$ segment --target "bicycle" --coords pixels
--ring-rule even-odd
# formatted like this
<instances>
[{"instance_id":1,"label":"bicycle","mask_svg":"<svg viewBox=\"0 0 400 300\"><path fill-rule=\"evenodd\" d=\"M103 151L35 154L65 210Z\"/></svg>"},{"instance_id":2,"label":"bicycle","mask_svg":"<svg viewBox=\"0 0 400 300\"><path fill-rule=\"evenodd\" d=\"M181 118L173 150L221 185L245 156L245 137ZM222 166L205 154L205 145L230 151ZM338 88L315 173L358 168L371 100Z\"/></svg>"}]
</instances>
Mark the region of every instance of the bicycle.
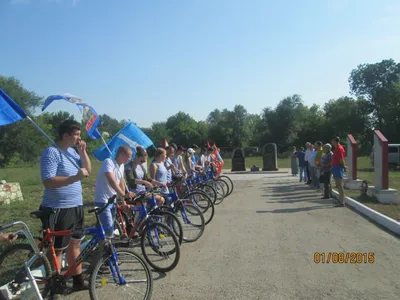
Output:
<instances>
[{"instance_id":1,"label":"bicycle","mask_svg":"<svg viewBox=\"0 0 400 300\"><path fill-rule=\"evenodd\" d=\"M163 195L165 199L165 204L159 207L163 210L169 211L177 215L180 215L183 221L182 224L186 225L184 232L186 232L183 238L185 242L193 242L199 239L202 235L204 231L205 227L205 222L203 214L199 208L192 204L191 200L187 200L179 199L178 194L174 185L170 185L170 193ZM188 237L188 231L198 230L198 234L193 237ZM199 217L201 221L195 222L194 220L195 215Z\"/></svg>"},{"instance_id":2,"label":"bicycle","mask_svg":"<svg viewBox=\"0 0 400 300\"><path fill-rule=\"evenodd\" d=\"M207 194L203 191L191 188L191 180L186 180L186 182L182 185L186 185L186 189L183 193L179 198L183 200L189 200L195 207L199 208L203 215L205 220L205 225L209 224L212 220L214 216L215 210L214 203ZM176 186L176 182L169 185L172 186Z\"/></svg>"},{"instance_id":3,"label":"bicycle","mask_svg":"<svg viewBox=\"0 0 400 300\"><path fill-rule=\"evenodd\" d=\"M52 231L49 228L45 230L43 238L37 237L33 237L25 223L21 222L15 222L2 227L3 230L19 224L23 224L24 230L15 232L20 238L24 238L28 239L28 244L15 244L5 250L0 256L0 263L1 269L5 268L3 264L7 256L15 252L28 250L30 258L15 274L9 284L14 294L21 288L25 282L30 282L34 287L37 298L41 300L50 294L50 299L56 298L58 294L64 294L67 290L67 280L74 269L82 263L91 253L95 253L93 261L90 266L89 293L91 300L101 299L105 293L110 294L103 299L108 299L121 291L124 292L135 283L147 285L139 299L151 299L153 280L150 269L145 260L132 251L116 246L111 239L107 239L105 233L98 216L100 213L115 201L117 195L113 195L109 200L106 206L102 208L96 208L89 210L89 213L95 213L97 222L101 225L95 228L91 228L74 230ZM83 249L73 265L69 266L65 273L61 275L61 268L55 256L55 250L53 244L53 237L58 236L70 236L74 234L83 234L92 235L92 238ZM138 266L135 270L139 267L144 270L145 278L137 280L127 280L129 276L122 276L121 267L127 263L123 258L125 256L130 256ZM31 268L39 258L43 260L42 264L37 264L36 270L43 265L42 272L44 268L46 275L34 275ZM43 220L47 217L49 213L41 211L33 211L29 216ZM49 261L45 255L47 251L51 252L54 269L52 269ZM136 288L134 291L128 292L127 295L131 300L136 293ZM115 291L111 291L112 287L120 287L124 287ZM107 280L106 275L111 275L111 281ZM38 285L43 285L41 290Z\"/></svg>"},{"instance_id":4,"label":"bicycle","mask_svg":"<svg viewBox=\"0 0 400 300\"><path fill-rule=\"evenodd\" d=\"M145 193L151 194L150 198L146 196L146 200L150 210L148 211L149 216L155 221L163 223L169 226L173 231L173 232L177 237L180 245L182 244L183 238L183 230L181 222L175 214L169 211L161 210L157 204L154 195L155 193L160 194L156 187L153 189L148 189ZM127 233L126 227L123 228L116 218L114 223L117 228L120 236L128 236L128 231ZM122 220L124 211L122 207L117 204L116 209L116 213L118 216L119 220Z\"/></svg>"},{"instance_id":5,"label":"bicycle","mask_svg":"<svg viewBox=\"0 0 400 300\"><path fill-rule=\"evenodd\" d=\"M125 212L116 213L116 219L119 224L121 233L126 233L126 235L122 235L122 238L127 238L129 246L133 244L136 232L138 232L140 237L140 244L143 256L149 265L155 270L161 272L168 272L174 269L178 264L180 257L180 245L177 237L169 227L163 223L155 221L155 217L160 217L152 214L147 209L144 203L147 192L140 192L131 202L139 201L142 205L134 205L133 210L135 215L129 215ZM170 255L175 254L175 257L171 263L165 266L159 266L152 259L152 253L146 253L146 242L147 241L151 249L156 255L155 259L163 258L163 261L169 259ZM162 249L169 245L166 236L171 237L173 246L172 250L164 250Z\"/></svg>"}]
</instances>

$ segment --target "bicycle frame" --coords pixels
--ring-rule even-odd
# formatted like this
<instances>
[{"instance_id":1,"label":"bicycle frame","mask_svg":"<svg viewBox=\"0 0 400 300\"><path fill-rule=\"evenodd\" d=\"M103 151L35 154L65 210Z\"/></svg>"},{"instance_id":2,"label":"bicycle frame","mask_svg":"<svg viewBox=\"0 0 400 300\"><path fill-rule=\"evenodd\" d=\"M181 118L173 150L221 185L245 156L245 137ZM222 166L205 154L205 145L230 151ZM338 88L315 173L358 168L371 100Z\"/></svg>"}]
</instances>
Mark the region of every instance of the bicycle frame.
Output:
<instances>
[{"instance_id":1,"label":"bicycle frame","mask_svg":"<svg viewBox=\"0 0 400 300\"><path fill-rule=\"evenodd\" d=\"M148 214L147 209L143 206L135 206L134 209L138 214L139 212L139 217L137 223L137 224L132 221L131 222L132 228L130 232L128 233L126 229L126 225L122 222L121 227L123 228L124 232L128 237L132 239L136 230L140 233L142 228L144 225L146 218L147 220ZM117 214L121 221L125 220L124 219L122 215L123 210L122 209L120 205L116 205ZM132 220L132 219L129 215L129 219ZM139 208L142 207L144 208Z\"/></svg>"},{"instance_id":2,"label":"bicycle frame","mask_svg":"<svg viewBox=\"0 0 400 300\"><path fill-rule=\"evenodd\" d=\"M62 275L65 279L72 275L72 273L88 256L97 245L101 243L102 240L106 241L107 239L104 229L100 223L100 226L96 228L88 228L83 230L84 235L91 235L93 236L86 246L82 249L80 254L76 260L72 265L68 267L67 271ZM71 230L55 231L51 231L48 228L42 241L41 246L48 244L50 245L50 249L52 256L52 260L54 264L57 274L61 274L61 268L57 260L55 250L53 244L53 237L62 236L70 236L77 232L81 232L82 230ZM120 273L119 267L117 263L117 255L114 246L110 242L112 253L112 264L110 264L111 272L115 281L116 277L116 274L118 274L119 284L125 284L126 282L122 277Z\"/></svg>"},{"instance_id":3,"label":"bicycle frame","mask_svg":"<svg viewBox=\"0 0 400 300\"><path fill-rule=\"evenodd\" d=\"M99 244L100 241L105 239L106 237L104 230L101 226L98 228L89 228L84 230L84 234L93 235L93 237L81 252L77 259L71 267L70 265L62 277L67 278L71 275L73 270L81 264L95 246ZM45 234L39 246L43 249L48 245L50 251L52 256L52 261L55 267L55 271L60 275L61 268L56 257L56 252L53 243L53 237L62 236L72 236L76 232L72 230L52 231L49 228L45 230Z\"/></svg>"},{"instance_id":4,"label":"bicycle frame","mask_svg":"<svg viewBox=\"0 0 400 300\"><path fill-rule=\"evenodd\" d=\"M136 225L133 220L131 231L127 235L132 239L136 230L138 231L141 236L143 233L142 231L145 225L148 221L150 213L154 210L158 208L157 204L156 204L152 207L150 211L148 211L146 207L143 203L146 200L140 199L142 200L136 200L142 202L142 205L137 206L135 205L133 210L140 214ZM121 219L122 220L123 219L121 211L122 211L121 207L117 204L117 211L118 215ZM126 227L122 221L122 225L124 232L125 234L126 232ZM158 241L159 243L159 237L157 229L155 229ZM153 196L153 200L155 203L155 200ZM132 218L129 219L132 220Z\"/></svg>"}]
</instances>

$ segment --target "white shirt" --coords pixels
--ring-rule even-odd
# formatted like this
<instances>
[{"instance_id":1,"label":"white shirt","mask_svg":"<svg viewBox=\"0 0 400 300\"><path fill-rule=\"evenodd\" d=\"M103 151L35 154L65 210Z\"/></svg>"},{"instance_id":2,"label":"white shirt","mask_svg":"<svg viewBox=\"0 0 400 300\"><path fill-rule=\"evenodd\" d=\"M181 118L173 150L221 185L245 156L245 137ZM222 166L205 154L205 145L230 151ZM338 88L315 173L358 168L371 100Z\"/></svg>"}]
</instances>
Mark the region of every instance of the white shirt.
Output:
<instances>
[{"instance_id":1,"label":"white shirt","mask_svg":"<svg viewBox=\"0 0 400 300\"><path fill-rule=\"evenodd\" d=\"M207 158L203 153L200 158L201 164L203 168L205 167L205 163L207 160Z\"/></svg>"},{"instance_id":2,"label":"white shirt","mask_svg":"<svg viewBox=\"0 0 400 300\"><path fill-rule=\"evenodd\" d=\"M312 156L312 151L309 149L307 149L305 153L305 161L307 161L308 162L310 158L311 154Z\"/></svg>"},{"instance_id":3,"label":"white shirt","mask_svg":"<svg viewBox=\"0 0 400 300\"><path fill-rule=\"evenodd\" d=\"M124 164L119 165L119 172L115 161L114 163L112 159L108 158L103 162L99 172L96 179L95 194L94 198L95 200L95 204L106 204L109 198L116 194L115 190L109 184L105 174L109 172L114 172L114 177L118 185L123 177L124 171Z\"/></svg>"}]
</instances>

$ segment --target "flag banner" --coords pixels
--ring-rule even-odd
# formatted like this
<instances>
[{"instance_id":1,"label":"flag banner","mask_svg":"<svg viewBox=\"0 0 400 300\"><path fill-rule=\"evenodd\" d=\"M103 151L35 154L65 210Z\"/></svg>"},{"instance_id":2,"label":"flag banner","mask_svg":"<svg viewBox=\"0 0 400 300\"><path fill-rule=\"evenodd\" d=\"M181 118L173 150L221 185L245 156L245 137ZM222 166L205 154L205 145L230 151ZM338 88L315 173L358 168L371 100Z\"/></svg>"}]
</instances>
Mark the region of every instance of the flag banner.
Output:
<instances>
[{"instance_id":1,"label":"flag banner","mask_svg":"<svg viewBox=\"0 0 400 300\"><path fill-rule=\"evenodd\" d=\"M103 161L107 158L115 158L118 148L123 145L128 145L132 149L134 157L136 153L136 147L140 146L146 149L151 146L154 146L153 142L150 139L144 132L131 122L130 122L111 138L107 144L95 150L94 153L95 156L98 160ZM106 148L109 147L110 151Z\"/></svg>"},{"instance_id":2,"label":"flag banner","mask_svg":"<svg viewBox=\"0 0 400 300\"><path fill-rule=\"evenodd\" d=\"M77 105L81 112L83 121L86 122L85 128L88 134L91 139L97 139L101 138L101 135L97 128L100 122L100 118L94 108L85 103L82 99L76 96L69 94L64 94L60 95L52 95L48 97L45 101L44 105L41 110L43 111L54 101L60 100L64 100Z\"/></svg>"},{"instance_id":3,"label":"flag banner","mask_svg":"<svg viewBox=\"0 0 400 300\"><path fill-rule=\"evenodd\" d=\"M26 113L23 111L21 107L17 104L0 88L0 126L2 126L14 123L19 121L27 117Z\"/></svg>"},{"instance_id":4,"label":"flag banner","mask_svg":"<svg viewBox=\"0 0 400 300\"><path fill-rule=\"evenodd\" d=\"M10 124L21 120L25 118L30 121L41 134L52 143L52 145L56 147L55 143L36 123L23 111L21 107L16 104L0 87L0 126ZM80 168L72 158L69 152L62 151L62 153L66 154L67 159L68 159L77 167L78 171Z\"/></svg>"}]
</instances>

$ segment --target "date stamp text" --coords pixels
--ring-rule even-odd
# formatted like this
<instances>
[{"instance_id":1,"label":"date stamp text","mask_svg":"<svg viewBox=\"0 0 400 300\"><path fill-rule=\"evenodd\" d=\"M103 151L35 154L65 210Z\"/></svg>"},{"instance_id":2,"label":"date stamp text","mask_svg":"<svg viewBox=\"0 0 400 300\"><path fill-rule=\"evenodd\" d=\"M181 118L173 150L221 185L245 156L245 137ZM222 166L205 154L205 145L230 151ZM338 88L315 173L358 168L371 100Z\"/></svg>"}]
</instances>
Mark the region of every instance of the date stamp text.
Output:
<instances>
[{"instance_id":1,"label":"date stamp text","mask_svg":"<svg viewBox=\"0 0 400 300\"><path fill-rule=\"evenodd\" d=\"M320 264L320 263L324 264L329 263L337 264L337 263L341 264L346 263L357 264L365 263L373 264L375 261L374 252L346 252L348 253L342 252L314 252L314 263Z\"/></svg>"}]
</instances>

